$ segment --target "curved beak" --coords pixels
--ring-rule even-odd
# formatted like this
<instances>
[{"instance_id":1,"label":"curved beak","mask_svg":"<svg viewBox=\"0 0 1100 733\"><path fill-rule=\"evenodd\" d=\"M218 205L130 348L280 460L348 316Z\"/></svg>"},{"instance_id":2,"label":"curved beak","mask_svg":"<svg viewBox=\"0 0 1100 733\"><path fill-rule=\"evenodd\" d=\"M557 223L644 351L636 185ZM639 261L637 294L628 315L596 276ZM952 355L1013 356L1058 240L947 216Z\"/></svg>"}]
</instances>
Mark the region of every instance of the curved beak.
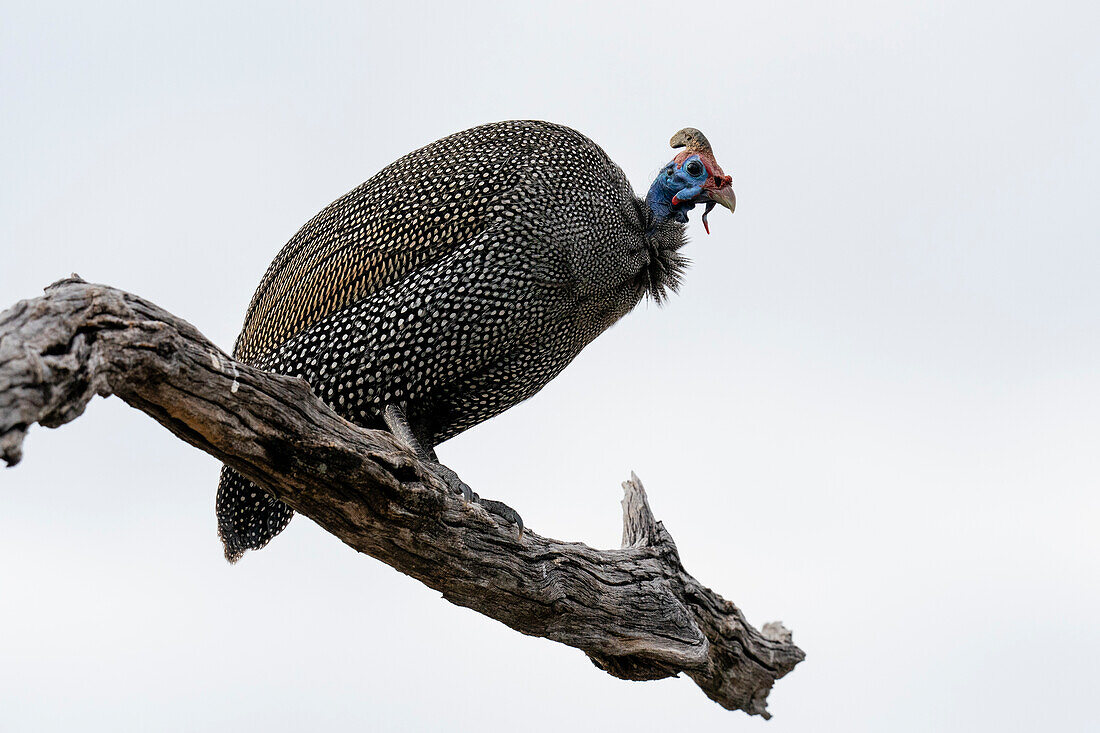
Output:
<instances>
[{"instance_id":1,"label":"curved beak","mask_svg":"<svg viewBox=\"0 0 1100 733\"><path fill-rule=\"evenodd\" d=\"M727 183L720 188L705 189L703 193L709 201L719 204L734 212L736 204L736 198L733 190L731 184Z\"/></svg>"},{"instance_id":2,"label":"curved beak","mask_svg":"<svg viewBox=\"0 0 1100 733\"><path fill-rule=\"evenodd\" d=\"M707 221L707 216L714 207L719 204L734 212L736 204L736 198L730 182L726 182L724 185L718 188L705 188L702 193L702 197L708 202L704 213L702 217L702 222L707 233L710 234L709 225Z\"/></svg>"}]
</instances>

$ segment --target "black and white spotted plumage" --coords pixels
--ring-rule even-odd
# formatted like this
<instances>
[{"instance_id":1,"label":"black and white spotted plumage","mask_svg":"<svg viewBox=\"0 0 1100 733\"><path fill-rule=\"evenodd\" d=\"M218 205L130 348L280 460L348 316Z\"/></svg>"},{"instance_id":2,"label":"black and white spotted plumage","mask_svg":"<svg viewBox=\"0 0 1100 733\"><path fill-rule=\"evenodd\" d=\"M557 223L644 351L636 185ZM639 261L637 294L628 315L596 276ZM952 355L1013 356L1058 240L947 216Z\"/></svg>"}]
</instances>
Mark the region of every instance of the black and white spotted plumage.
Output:
<instances>
[{"instance_id":1,"label":"black and white spotted plumage","mask_svg":"<svg viewBox=\"0 0 1100 733\"><path fill-rule=\"evenodd\" d=\"M382 416L387 404L399 404L423 447L430 448L530 397L562 370L590 341L633 308L647 293L658 300L677 285L685 261L677 252L684 243L683 224L656 218L599 146L572 129L540 121L510 121L481 126L449 136L401 158L318 214L295 235L271 264L253 298L234 353L237 359L275 372L302 377L342 417L365 427L386 428ZM262 546L285 527L293 511L230 469L223 468L217 499L218 528L229 560Z\"/></svg>"}]
</instances>

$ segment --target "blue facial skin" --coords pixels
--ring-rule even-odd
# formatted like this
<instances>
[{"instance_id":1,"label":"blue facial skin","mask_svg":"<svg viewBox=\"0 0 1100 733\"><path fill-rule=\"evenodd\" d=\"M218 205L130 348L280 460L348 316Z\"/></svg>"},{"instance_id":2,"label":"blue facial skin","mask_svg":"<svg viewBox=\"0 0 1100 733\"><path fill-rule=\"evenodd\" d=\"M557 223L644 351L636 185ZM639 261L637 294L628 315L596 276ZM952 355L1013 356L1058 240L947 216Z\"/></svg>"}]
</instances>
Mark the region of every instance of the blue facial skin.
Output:
<instances>
[{"instance_id":1,"label":"blue facial skin","mask_svg":"<svg viewBox=\"0 0 1100 733\"><path fill-rule=\"evenodd\" d=\"M698 155L691 155L678 166L673 162L668 163L658 175L647 194L646 203L658 219L672 218L681 223L688 222L687 212L695 207L694 199L702 192L703 185L707 182L709 175ZM698 175L692 176L688 169L698 168ZM673 205L672 200L675 196L677 204Z\"/></svg>"}]
</instances>

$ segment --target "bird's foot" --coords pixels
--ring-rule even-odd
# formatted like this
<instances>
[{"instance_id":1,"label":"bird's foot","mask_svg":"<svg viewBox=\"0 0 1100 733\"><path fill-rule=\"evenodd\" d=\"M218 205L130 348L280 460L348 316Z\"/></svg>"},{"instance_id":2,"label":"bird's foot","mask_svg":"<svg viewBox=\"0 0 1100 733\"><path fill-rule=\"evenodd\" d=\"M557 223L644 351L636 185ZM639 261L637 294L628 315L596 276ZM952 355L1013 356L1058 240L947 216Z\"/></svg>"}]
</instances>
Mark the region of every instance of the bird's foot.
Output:
<instances>
[{"instance_id":1,"label":"bird's foot","mask_svg":"<svg viewBox=\"0 0 1100 733\"><path fill-rule=\"evenodd\" d=\"M489 512L499 517L508 523L516 525L519 538L523 538L524 526L522 518L515 510L502 502L490 499L480 499L475 493L474 500L479 503Z\"/></svg>"},{"instance_id":2,"label":"bird's foot","mask_svg":"<svg viewBox=\"0 0 1100 733\"><path fill-rule=\"evenodd\" d=\"M450 468L437 462L429 462L433 473L445 483L453 492L461 495L466 502L478 503L488 511L509 523L517 526L519 537L523 538L524 524L522 519L516 511L502 502L490 499L483 499L475 492Z\"/></svg>"},{"instance_id":3,"label":"bird's foot","mask_svg":"<svg viewBox=\"0 0 1100 733\"><path fill-rule=\"evenodd\" d=\"M468 502L472 501L476 501L476 495L468 485L459 477L455 471L444 465L435 461L426 461L431 468L432 473L438 478L442 480L453 492L461 494L464 500Z\"/></svg>"}]
</instances>

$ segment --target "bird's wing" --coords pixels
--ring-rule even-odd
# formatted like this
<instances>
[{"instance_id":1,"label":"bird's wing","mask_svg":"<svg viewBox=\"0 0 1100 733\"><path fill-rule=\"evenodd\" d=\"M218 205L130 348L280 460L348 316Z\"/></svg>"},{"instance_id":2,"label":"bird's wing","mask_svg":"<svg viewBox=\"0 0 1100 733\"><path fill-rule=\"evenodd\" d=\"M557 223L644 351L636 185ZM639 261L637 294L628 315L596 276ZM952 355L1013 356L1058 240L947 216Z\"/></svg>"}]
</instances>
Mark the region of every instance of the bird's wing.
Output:
<instances>
[{"instance_id":1,"label":"bird's wing","mask_svg":"<svg viewBox=\"0 0 1100 733\"><path fill-rule=\"evenodd\" d=\"M236 349L236 356L245 361L261 358L282 343L328 315L353 304L450 252L456 245L474 236L484 225L484 212L468 210L460 205L437 216L423 210L386 209L372 201L371 191L356 190L328 207L299 231L272 263L252 299Z\"/></svg>"},{"instance_id":2,"label":"bird's wing","mask_svg":"<svg viewBox=\"0 0 1100 733\"><path fill-rule=\"evenodd\" d=\"M522 158L531 141L555 132L556 125L511 122L484 126L453 135L406 155L320 212L291 239L268 268L251 302L234 352L237 358L250 363L261 359L281 344L323 318L353 304L445 256L486 229L500 212L501 198L522 174Z\"/></svg>"}]
</instances>

